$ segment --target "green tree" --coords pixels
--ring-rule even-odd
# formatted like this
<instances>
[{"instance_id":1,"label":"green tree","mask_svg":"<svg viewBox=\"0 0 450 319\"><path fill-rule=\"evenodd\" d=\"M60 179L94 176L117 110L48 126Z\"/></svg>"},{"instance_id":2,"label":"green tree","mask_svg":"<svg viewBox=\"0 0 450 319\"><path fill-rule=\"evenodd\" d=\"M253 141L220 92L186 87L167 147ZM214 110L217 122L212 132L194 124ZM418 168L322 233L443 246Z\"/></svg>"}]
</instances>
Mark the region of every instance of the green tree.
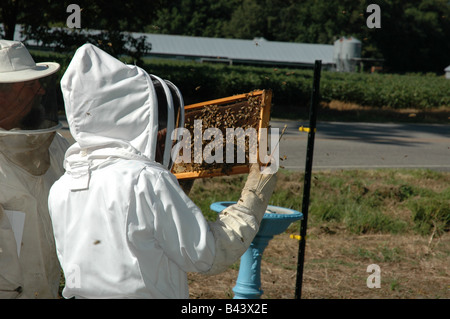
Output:
<instances>
[{"instance_id":1,"label":"green tree","mask_svg":"<svg viewBox=\"0 0 450 319\"><path fill-rule=\"evenodd\" d=\"M157 0L150 3L146 1L131 1L125 2L117 0L102 0L94 1L80 0L76 2L81 8L81 30L65 28L66 20L70 13L66 12L66 7L74 1L67 0L63 1L39 0L34 1L16 0L4 0L7 4L1 8L0 15L5 23L5 38L12 39L11 29L13 31L16 24L20 24L24 27L23 31L24 41L30 39L39 41L42 46L49 46L58 51L72 51L86 42L92 42L114 56L125 54L131 56L139 64L143 55L150 50L151 46L144 37L135 38L127 31L140 31L150 22L162 0ZM98 32L85 32L90 30L101 30Z\"/></svg>"},{"instance_id":2,"label":"green tree","mask_svg":"<svg viewBox=\"0 0 450 319\"><path fill-rule=\"evenodd\" d=\"M164 3L156 14L157 17L154 24L146 29L149 32L195 36L216 37L223 37L222 30L223 26L229 19L239 0L218 0L214 1L208 0L169 0Z\"/></svg>"},{"instance_id":3,"label":"green tree","mask_svg":"<svg viewBox=\"0 0 450 319\"><path fill-rule=\"evenodd\" d=\"M225 23L222 31L225 37L239 38L244 39L252 39L256 37L265 37L267 32L266 17L264 7L256 0L243 0L234 10L230 20Z\"/></svg>"},{"instance_id":4,"label":"green tree","mask_svg":"<svg viewBox=\"0 0 450 319\"><path fill-rule=\"evenodd\" d=\"M26 25L25 34L29 38L38 39L45 44L51 44L62 50L66 50L86 41L95 41L106 50L117 55L123 54L124 48L135 47L127 53L142 52L148 49L148 45L141 39L134 39L126 31L158 33L196 36L252 39L256 37L263 37L268 40L294 42L331 44L341 36L353 36L362 41L362 55L366 58L383 58L385 68L392 72L443 72L443 68L449 64L450 40L450 2L446 0L230 0L154 0L150 1L138 0L123 1L119 0L76 1L82 8L82 30L90 29L101 30L100 34L86 38L83 32L62 30L50 32L51 27L64 27L68 14L65 7L73 1L33 0L2 0L0 11L0 18L4 25L4 37L11 38L16 24ZM381 29L369 29L366 24L366 20L370 13L366 12L367 6L374 3L381 7Z\"/></svg>"},{"instance_id":5,"label":"green tree","mask_svg":"<svg viewBox=\"0 0 450 319\"><path fill-rule=\"evenodd\" d=\"M17 17L20 10L22 9L21 2L16 0L4 0L0 9L0 18L3 23L3 34L4 32L3 38L11 40L14 38L15 27L17 22Z\"/></svg>"},{"instance_id":6,"label":"green tree","mask_svg":"<svg viewBox=\"0 0 450 319\"><path fill-rule=\"evenodd\" d=\"M341 36L353 36L362 41L362 56L366 58L383 58L385 68L392 72L435 72L442 73L444 67L449 64L448 52L450 52L450 2L446 0L414 0L410 1L396 0L307 0L300 1L288 0L241 0L233 12L229 21L225 23L224 36L250 39L254 37L263 37L269 40L309 43L318 43L331 44ZM366 20L370 13L366 12L367 8L370 3L378 4L381 9L381 29L371 29L367 27Z\"/></svg>"},{"instance_id":7,"label":"green tree","mask_svg":"<svg viewBox=\"0 0 450 319\"><path fill-rule=\"evenodd\" d=\"M381 29L370 31L370 37L371 41L385 57L385 66L390 70L396 72L436 72L441 73L449 63L450 41L450 2L446 0L414 0L406 2L399 0L378 1L382 11L382 25Z\"/></svg>"}]
</instances>

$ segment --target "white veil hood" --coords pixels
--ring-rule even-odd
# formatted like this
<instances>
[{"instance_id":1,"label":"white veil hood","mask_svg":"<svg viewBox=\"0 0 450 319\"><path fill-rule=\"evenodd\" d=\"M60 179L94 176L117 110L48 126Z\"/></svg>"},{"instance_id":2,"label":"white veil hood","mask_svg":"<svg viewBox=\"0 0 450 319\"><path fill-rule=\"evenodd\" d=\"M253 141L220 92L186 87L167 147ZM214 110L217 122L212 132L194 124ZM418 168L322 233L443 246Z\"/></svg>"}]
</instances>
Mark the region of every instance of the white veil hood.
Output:
<instances>
[{"instance_id":1,"label":"white veil hood","mask_svg":"<svg viewBox=\"0 0 450 319\"><path fill-rule=\"evenodd\" d=\"M164 159L161 163L166 169L170 169L172 164L170 154L172 143L172 129L184 126L184 104L182 96L177 87L170 82L149 74L139 67L125 64L95 46L91 44L85 44L78 49L61 80L61 88L65 104L67 118L71 133L76 143L70 147L66 154L65 165L66 169L70 169L70 162L88 162L92 166L91 160L100 160L112 157L143 160L155 162L157 143L158 130L163 128L158 118L158 112L164 110L166 121L164 127L167 131L165 142ZM158 97L161 104L158 111ZM157 90L153 83L159 84Z\"/></svg>"},{"instance_id":2,"label":"white veil hood","mask_svg":"<svg viewBox=\"0 0 450 319\"><path fill-rule=\"evenodd\" d=\"M139 67L127 65L118 60L91 44L85 44L77 50L61 81L61 87L65 104L67 118L71 133L76 142L67 152L66 159L72 154L79 153L82 149L84 154L96 153L97 157L109 156L130 157L144 157L148 160L153 161L155 156L156 138L158 129L157 98L152 82L148 74Z\"/></svg>"}]
</instances>

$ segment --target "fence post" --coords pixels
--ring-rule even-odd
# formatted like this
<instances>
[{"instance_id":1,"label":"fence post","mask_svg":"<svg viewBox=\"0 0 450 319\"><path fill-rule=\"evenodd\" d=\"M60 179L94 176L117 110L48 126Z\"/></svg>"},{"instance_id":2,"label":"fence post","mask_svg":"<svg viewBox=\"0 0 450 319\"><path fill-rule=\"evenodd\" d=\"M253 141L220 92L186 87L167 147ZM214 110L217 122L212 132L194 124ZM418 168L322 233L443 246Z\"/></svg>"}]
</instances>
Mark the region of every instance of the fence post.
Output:
<instances>
[{"instance_id":1,"label":"fence post","mask_svg":"<svg viewBox=\"0 0 450 319\"><path fill-rule=\"evenodd\" d=\"M308 214L311 180L311 175L313 159L314 142L316 127L317 111L319 99L321 67L322 65L321 60L315 60L314 75L311 99L309 119L309 130L307 130L308 134L306 158L303 193L302 206L302 210L303 218L301 222L298 254L297 275L295 295L295 299L301 299L302 285L304 262Z\"/></svg>"}]
</instances>

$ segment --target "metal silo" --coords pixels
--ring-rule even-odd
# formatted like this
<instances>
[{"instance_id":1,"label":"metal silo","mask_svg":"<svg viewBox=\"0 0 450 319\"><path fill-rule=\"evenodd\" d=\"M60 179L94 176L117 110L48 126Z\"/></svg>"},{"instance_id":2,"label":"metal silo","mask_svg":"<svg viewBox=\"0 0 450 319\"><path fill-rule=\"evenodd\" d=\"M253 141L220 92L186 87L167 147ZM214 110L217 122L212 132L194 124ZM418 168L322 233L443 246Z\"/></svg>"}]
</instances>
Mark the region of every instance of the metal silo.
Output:
<instances>
[{"instance_id":1,"label":"metal silo","mask_svg":"<svg viewBox=\"0 0 450 319\"><path fill-rule=\"evenodd\" d=\"M334 42L333 55L333 59L336 65L336 70L339 71L343 71L343 65L341 55L342 57L342 43L344 39L345 38L340 38Z\"/></svg>"},{"instance_id":2,"label":"metal silo","mask_svg":"<svg viewBox=\"0 0 450 319\"><path fill-rule=\"evenodd\" d=\"M334 42L334 57L337 71L348 72L352 72L356 71L356 67L357 61L361 56L361 41L353 37L345 38L347 37L342 37Z\"/></svg>"},{"instance_id":3,"label":"metal silo","mask_svg":"<svg viewBox=\"0 0 450 319\"><path fill-rule=\"evenodd\" d=\"M450 65L444 69L445 73L445 77L446 79L450 79Z\"/></svg>"},{"instance_id":4,"label":"metal silo","mask_svg":"<svg viewBox=\"0 0 450 319\"><path fill-rule=\"evenodd\" d=\"M351 37L344 40L342 47L342 55L344 62L344 71L347 72L352 72L356 71L356 69L357 59L361 58L361 41L360 41L355 38Z\"/></svg>"}]
</instances>

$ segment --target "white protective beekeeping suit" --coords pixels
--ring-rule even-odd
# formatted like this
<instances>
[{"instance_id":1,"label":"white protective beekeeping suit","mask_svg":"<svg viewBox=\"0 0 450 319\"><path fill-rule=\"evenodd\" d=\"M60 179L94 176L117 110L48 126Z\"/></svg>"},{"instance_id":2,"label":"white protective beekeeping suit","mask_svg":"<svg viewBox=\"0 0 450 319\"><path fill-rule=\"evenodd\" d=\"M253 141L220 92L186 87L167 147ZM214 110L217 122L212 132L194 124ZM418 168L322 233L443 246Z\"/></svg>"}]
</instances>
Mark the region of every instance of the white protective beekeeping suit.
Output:
<instances>
[{"instance_id":1,"label":"white protective beekeeping suit","mask_svg":"<svg viewBox=\"0 0 450 319\"><path fill-rule=\"evenodd\" d=\"M22 43L13 41L0 40L0 298L57 298L61 273L56 253L51 221L48 212L48 194L51 186L64 172L62 164L68 144L56 131L59 127L56 109L55 73L60 67L55 63L35 63Z\"/></svg>"},{"instance_id":2,"label":"white protective beekeeping suit","mask_svg":"<svg viewBox=\"0 0 450 319\"><path fill-rule=\"evenodd\" d=\"M249 246L257 231L275 184L275 175L261 175L257 166L253 167L238 204L227 208L215 223L207 223L199 209L181 189L174 175L170 173L171 134L167 134L164 150L158 160L158 148L162 143L157 141L158 132L166 128L168 133L175 127L183 126L183 101L180 93L172 83L148 74L139 67L126 65L92 45L86 44L78 49L61 81L67 116L71 132L76 142L66 153L65 163L66 173L51 188L49 204L59 259L65 274L66 285L63 291L64 298L188 298L187 272L216 273L224 270L241 256ZM176 121L173 116L179 108L181 121ZM162 124L161 117L166 118L166 124Z\"/></svg>"}]
</instances>

